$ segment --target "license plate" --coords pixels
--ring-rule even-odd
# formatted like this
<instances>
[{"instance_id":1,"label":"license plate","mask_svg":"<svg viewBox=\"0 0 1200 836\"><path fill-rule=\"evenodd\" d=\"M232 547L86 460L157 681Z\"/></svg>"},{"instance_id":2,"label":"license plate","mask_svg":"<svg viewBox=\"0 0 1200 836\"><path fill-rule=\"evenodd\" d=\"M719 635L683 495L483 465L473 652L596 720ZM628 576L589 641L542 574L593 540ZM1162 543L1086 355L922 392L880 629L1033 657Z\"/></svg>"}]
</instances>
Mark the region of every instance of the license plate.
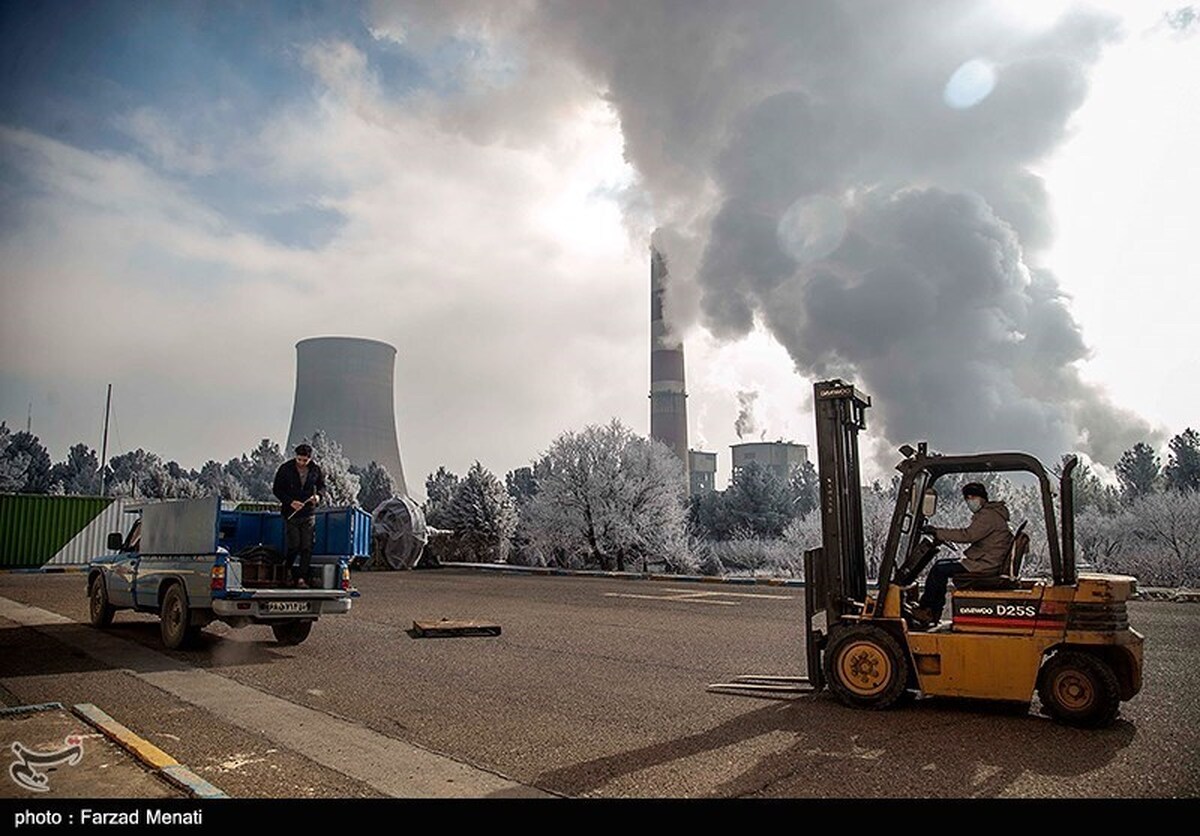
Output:
<instances>
[{"instance_id":1,"label":"license plate","mask_svg":"<svg viewBox=\"0 0 1200 836\"><path fill-rule=\"evenodd\" d=\"M273 613L305 613L309 612L309 602L303 601L269 601L265 603L265 611Z\"/></svg>"}]
</instances>

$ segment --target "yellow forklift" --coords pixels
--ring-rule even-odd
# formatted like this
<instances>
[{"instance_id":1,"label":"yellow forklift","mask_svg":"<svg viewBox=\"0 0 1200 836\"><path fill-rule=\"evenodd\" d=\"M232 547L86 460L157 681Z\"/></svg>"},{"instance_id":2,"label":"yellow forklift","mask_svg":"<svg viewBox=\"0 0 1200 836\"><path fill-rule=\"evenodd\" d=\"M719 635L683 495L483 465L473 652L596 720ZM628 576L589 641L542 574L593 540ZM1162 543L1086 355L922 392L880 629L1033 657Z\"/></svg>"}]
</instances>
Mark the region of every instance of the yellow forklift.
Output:
<instances>
[{"instance_id":1,"label":"yellow forklift","mask_svg":"<svg viewBox=\"0 0 1200 836\"><path fill-rule=\"evenodd\" d=\"M745 676L709 687L717 692L815 692L827 686L840 701L855 708L884 709L911 693L1029 704L1035 691L1048 714L1062 722L1085 727L1107 726L1115 719L1120 705L1141 691L1144 638L1128 626L1126 603L1137 591L1134 577L1076 573L1072 476L1078 459L1066 457L1059 482L1061 529L1056 523L1051 476L1036 458L1019 452L945 456L929 453L926 444L902 447L898 494L875 591L868 591L857 435L865 427L870 398L848 383L833 379L814 384L823 545L804 553L807 677ZM1022 522L999 575L955 575L948 605L951 619L928 629L910 617L918 596L917 577L948 545L923 532L937 508L936 480L961 473L1031 473L1039 484L1051 573L1050 579L1022 579L1020 569L1030 541Z\"/></svg>"}]
</instances>

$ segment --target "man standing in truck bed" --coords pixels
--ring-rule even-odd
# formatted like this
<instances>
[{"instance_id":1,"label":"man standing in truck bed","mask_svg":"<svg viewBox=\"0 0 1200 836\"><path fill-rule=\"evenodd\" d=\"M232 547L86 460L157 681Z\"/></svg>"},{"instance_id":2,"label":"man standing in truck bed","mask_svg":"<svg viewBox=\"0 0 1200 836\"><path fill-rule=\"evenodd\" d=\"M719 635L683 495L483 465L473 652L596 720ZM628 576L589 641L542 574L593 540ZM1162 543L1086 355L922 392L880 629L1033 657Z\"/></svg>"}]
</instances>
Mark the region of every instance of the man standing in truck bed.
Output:
<instances>
[{"instance_id":1,"label":"man standing in truck bed","mask_svg":"<svg viewBox=\"0 0 1200 836\"><path fill-rule=\"evenodd\" d=\"M281 511L285 520L285 534L287 566L294 586L307 587L314 540L315 526L314 509L325 489L323 473L319 465L312 461L312 448L307 444L300 444L295 449L295 457L283 463L278 469L274 479L273 493L281 501ZM297 552L301 558L298 571L293 567Z\"/></svg>"}]
</instances>

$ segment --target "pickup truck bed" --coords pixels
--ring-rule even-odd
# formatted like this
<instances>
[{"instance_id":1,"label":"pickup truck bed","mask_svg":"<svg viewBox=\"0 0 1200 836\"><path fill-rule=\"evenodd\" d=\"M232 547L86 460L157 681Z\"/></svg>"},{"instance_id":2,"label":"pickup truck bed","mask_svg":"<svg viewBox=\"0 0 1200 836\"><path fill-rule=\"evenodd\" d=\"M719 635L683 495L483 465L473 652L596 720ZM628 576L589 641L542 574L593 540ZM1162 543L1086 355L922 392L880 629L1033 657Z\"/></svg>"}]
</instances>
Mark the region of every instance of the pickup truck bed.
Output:
<instances>
[{"instance_id":1,"label":"pickup truck bed","mask_svg":"<svg viewBox=\"0 0 1200 836\"><path fill-rule=\"evenodd\" d=\"M173 649L194 642L205 625L218 619L238 628L257 623L271 626L278 640L285 644L299 644L320 616L347 613L358 592L350 586L350 562L369 553L370 516L359 509L324 509L317 514L317 548L337 547L338 553L314 553L306 589L287 586L288 572L282 561L283 524L279 513L223 510L216 499L157 503L134 509L139 516L124 539L117 532L109 537L121 553L93 559L88 571L88 591L92 624L105 627L120 608L159 614L164 644Z\"/></svg>"}]
</instances>

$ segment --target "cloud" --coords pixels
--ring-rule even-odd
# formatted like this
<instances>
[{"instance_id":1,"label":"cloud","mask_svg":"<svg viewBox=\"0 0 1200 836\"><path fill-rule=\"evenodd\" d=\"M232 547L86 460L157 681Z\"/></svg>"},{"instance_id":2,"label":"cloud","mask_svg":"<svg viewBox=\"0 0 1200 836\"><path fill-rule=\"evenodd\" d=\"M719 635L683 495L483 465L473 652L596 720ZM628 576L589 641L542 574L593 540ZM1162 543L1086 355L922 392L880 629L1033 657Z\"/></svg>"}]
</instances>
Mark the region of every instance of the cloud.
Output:
<instances>
[{"instance_id":1,"label":"cloud","mask_svg":"<svg viewBox=\"0 0 1200 836\"><path fill-rule=\"evenodd\" d=\"M140 145L130 152L85 150L27 130L0 131L3 156L25 172L16 216L0 246L7 309L2 337L5 412L24 411L25 393L44 399L48 390L78 418L53 420L58 448L93 434L91 404L69 391L114 378L125 447L144 446L193 466L242 451L264 436L281 439L287 428L296 340L321 333L382 338L399 348L397 396L402 454L415 482L441 464L462 470L478 457L500 470L524 464L562 429L618 415L632 425L641 419L648 324L643 304L645 247L630 245L608 186L626 176L615 118L595 99L531 148L504 142L486 146L442 126L437 100L389 90L368 54L344 41L319 41L296 53L311 82L312 97L281 103L228 161L229 172L276 195L256 208L331 226L297 245L242 221L242 209L199 191L209 181L203 166L191 165L163 121L147 109L129 115Z\"/></svg>"}]
</instances>

